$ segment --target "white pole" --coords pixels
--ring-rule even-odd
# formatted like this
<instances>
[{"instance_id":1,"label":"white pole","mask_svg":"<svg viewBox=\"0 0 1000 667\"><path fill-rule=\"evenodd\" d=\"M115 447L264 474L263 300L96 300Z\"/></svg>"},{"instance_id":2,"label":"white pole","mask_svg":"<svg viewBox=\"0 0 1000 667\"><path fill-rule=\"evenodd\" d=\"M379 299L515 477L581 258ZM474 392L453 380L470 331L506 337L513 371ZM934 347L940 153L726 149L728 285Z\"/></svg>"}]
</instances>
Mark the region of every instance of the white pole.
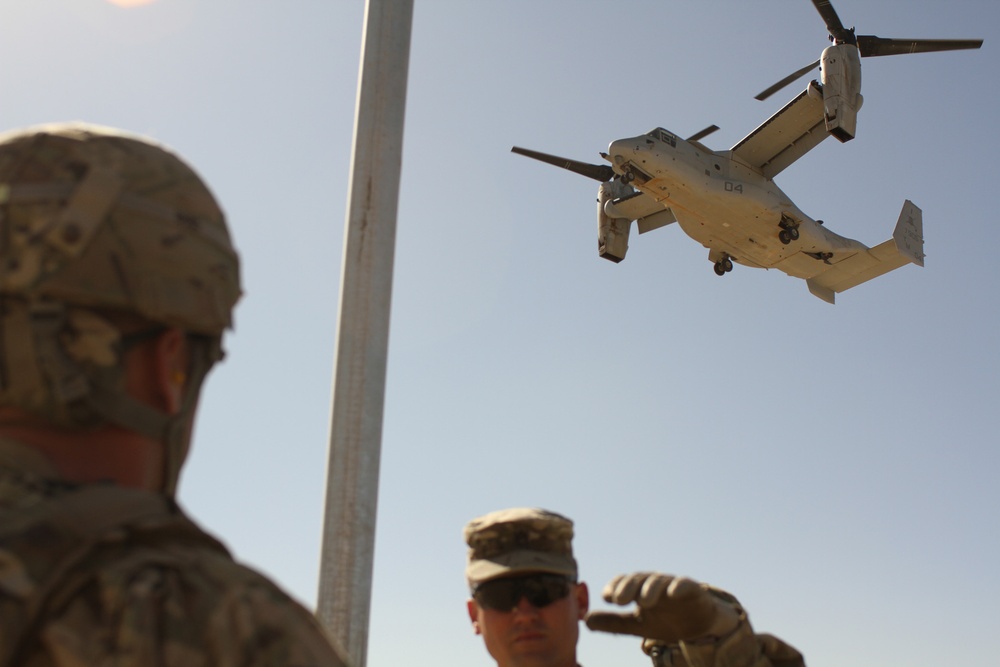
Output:
<instances>
[{"instance_id":1,"label":"white pole","mask_svg":"<svg viewBox=\"0 0 1000 667\"><path fill-rule=\"evenodd\" d=\"M367 0L366 4L344 248L332 399L329 457L317 613L321 623L346 654L352 667L365 667L370 610L377 498L397 209L413 0Z\"/></svg>"}]
</instances>

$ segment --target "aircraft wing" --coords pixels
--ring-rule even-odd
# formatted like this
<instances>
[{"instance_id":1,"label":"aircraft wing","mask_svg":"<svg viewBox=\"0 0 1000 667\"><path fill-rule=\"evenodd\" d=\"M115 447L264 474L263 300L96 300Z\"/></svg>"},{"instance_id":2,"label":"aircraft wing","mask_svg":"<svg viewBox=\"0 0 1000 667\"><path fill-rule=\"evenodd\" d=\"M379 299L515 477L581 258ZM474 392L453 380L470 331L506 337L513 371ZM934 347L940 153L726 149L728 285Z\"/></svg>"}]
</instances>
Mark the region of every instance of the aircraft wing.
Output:
<instances>
[{"instance_id":1,"label":"aircraft wing","mask_svg":"<svg viewBox=\"0 0 1000 667\"><path fill-rule=\"evenodd\" d=\"M819 83L812 81L809 87L738 143L731 150L734 156L762 173L766 178L771 179L829 136L825 128L824 109L821 90L814 88ZM810 88L816 90L811 95Z\"/></svg>"}]
</instances>

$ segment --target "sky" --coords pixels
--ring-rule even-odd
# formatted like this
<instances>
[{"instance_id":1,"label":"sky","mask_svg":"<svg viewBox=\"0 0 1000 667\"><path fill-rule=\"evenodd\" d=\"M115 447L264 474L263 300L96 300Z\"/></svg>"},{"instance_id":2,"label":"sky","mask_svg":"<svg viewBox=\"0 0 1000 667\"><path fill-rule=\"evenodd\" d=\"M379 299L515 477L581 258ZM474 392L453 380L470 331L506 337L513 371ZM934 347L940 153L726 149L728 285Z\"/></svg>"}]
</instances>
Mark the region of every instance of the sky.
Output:
<instances>
[{"instance_id":1,"label":"sky","mask_svg":"<svg viewBox=\"0 0 1000 667\"><path fill-rule=\"evenodd\" d=\"M995 421L1000 407L1000 285L992 249L999 246L995 50L1000 42L1000 5L990 0L836 0L843 24L884 37L983 38L982 50L865 59L858 136L848 144L827 140L775 179L802 210L842 235L873 245L888 239L905 198L923 209L926 267L908 266L839 295L834 307L810 295L802 280L743 266L718 278L703 248L674 225L632 239L627 259L616 265L596 255L595 181L509 153L512 144L596 163L610 142L661 126L686 137L714 122L722 129L703 141L716 151L728 149L806 86L809 76L763 103L752 96L812 60L827 46L825 26L808 0L598 2L594 0L415 0L391 315L368 664L492 665L466 617L462 528L472 517L510 506L542 506L576 521L576 554L596 608L603 584L618 573L655 569L711 582L738 595L758 631L774 633L800 649L811 667L918 667L996 664L995 601L1000 595L1000 455ZM310 608L316 603L342 247L364 9L362 1L159 0L128 8L101 0L0 0L0 129L61 120L86 120L151 135L176 149L203 175L225 208L243 263L244 295L226 343L228 357L209 377L179 498L188 511L247 563L273 577ZM636 640L582 632L580 664L648 664Z\"/></svg>"}]
</instances>

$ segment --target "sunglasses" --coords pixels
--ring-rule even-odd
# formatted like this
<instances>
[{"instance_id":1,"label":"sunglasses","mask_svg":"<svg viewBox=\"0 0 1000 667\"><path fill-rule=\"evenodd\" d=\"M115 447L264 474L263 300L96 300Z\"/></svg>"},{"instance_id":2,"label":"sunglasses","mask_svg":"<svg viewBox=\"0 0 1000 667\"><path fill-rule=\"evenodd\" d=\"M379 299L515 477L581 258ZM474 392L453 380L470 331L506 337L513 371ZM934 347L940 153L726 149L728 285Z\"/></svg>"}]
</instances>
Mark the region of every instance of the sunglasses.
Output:
<instances>
[{"instance_id":1,"label":"sunglasses","mask_svg":"<svg viewBox=\"0 0 1000 667\"><path fill-rule=\"evenodd\" d=\"M536 574L526 576L495 579L479 584L473 592L473 597L481 607L498 611L509 611L515 608L522 598L526 598L530 604L537 608L542 608L568 596L573 581L566 576L553 574Z\"/></svg>"}]
</instances>

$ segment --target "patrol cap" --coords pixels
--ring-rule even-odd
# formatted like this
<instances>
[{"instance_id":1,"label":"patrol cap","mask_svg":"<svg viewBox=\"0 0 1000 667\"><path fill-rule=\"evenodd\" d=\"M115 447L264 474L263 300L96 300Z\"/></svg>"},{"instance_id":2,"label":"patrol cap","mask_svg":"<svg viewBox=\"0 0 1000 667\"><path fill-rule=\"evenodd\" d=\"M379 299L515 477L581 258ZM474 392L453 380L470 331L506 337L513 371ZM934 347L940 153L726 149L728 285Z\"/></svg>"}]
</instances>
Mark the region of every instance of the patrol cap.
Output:
<instances>
[{"instance_id":1,"label":"patrol cap","mask_svg":"<svg viewBox=\"0 0 1000 667\"><path fill-rule=\"evenodd\" d=\"M576 579L578 571L572 552L573 521L559 514L538 508L511 508L490 513L470 521L464 529L464 538L469 547L466 577L471 587L488 580L523 573L538 572L561 574Z\"/></svg>"}]
</instances>

